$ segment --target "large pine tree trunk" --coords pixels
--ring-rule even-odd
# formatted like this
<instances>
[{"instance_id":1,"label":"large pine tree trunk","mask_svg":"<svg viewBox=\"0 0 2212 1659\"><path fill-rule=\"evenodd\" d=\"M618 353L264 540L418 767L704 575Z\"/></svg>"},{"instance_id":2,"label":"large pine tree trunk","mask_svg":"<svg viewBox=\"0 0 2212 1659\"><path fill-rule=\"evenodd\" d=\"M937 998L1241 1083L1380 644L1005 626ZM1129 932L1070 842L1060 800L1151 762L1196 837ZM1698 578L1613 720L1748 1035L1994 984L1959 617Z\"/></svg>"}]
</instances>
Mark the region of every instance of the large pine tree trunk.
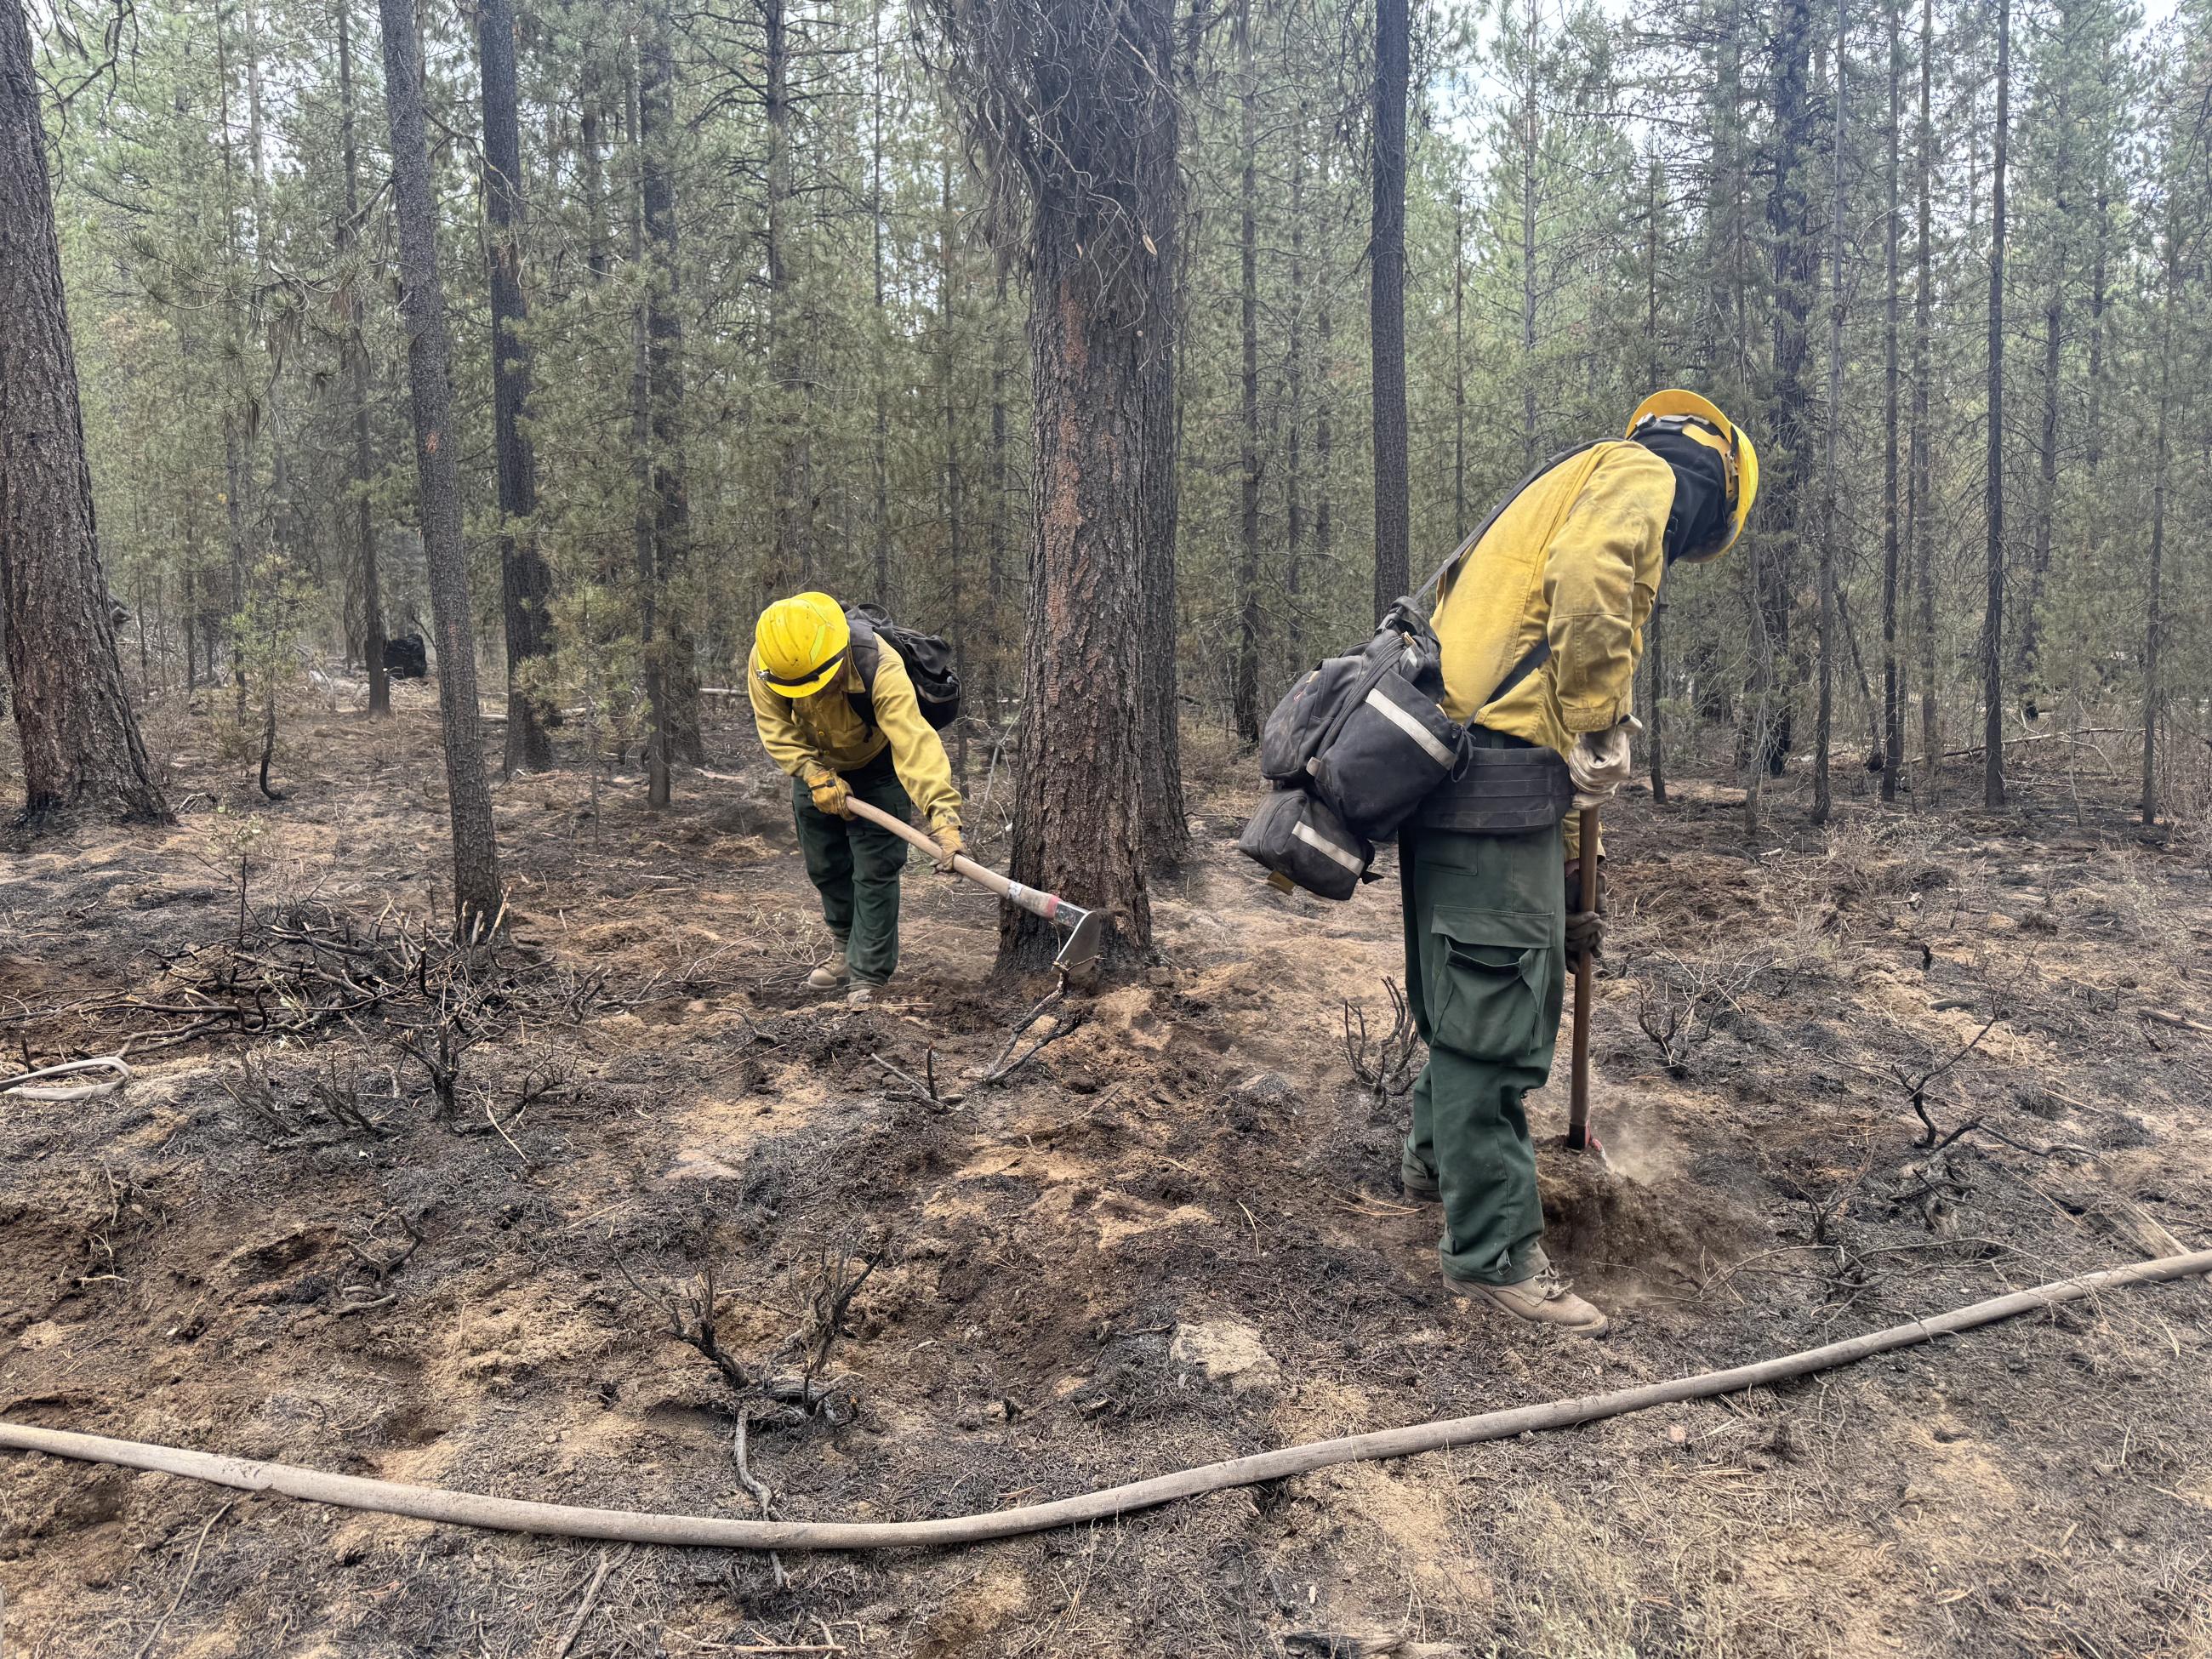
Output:
<instances>
[{"instance_id":1,"label":"large pine tree trunk","mask_svg":"<svg viewBox=\"0 0 2212 1659\"><path fill-rule=\"evenodd\" d=\"M1074 0L939 0L934 7L951 38L954 79L1000 192L1025 197L1033 422L1032 542L1012 872L1017 881L1063 893L1107 918L1109 963L1130 963L1152 941L1146 866L1162 852L1152 817L1181 801L1153 749L1173 708L1172 647L1173 446L1177 129L1173 0L1128 0L1109 9ZM1001 928L1000 966L1024 969L1047 962L1057 946L1048 926L1009 906Z\"/></svg>"},{"instance_id":2,"label":"large pine tree trunk","mask_svg":"<svg viewBox=\"0 0 2212 1659\"><path fill-rule=\"evenodd\" d=\"M1374 606L1376 618L1408 587L1409 496L1404 324L1406 128L1409 76L1408 0L1377 0L1376 64L1372 93L1372 201L1370 252L1375 553Z\"/></svg>"},{"instance_id":3,"label":"large pine tree trunk","mask_svg":"<svg viewBox=\"0 0 2212 1659\"><path fill-rule=\"evenodd\" d=\"M82 806L121 818L165 818L168 810L146 758L113 634L108 588L100 556L74 360L27 17L18 0L0 2L0 619L26 785L21 827L33 828Z\"/></svg>"},{"instance_id":4,"label":"large pine tree trunk","mask_svg":"<svg viewBox=\"0 0 2212 1659\"><path fill-rule=\"evenodd\" d=\"M1157 118L1139 162L1138 175L1152 195L1139 195L1147 210L1147 228L1159 255L1140 268L1149 320L1144 323L1138 436L1141 461L1139 714L1139 779L1146 864L1153 870L1179 866L1188 852L1189 836L1180 769L1180 700L1177 653L1177 541L1179 532L1179 431L1177 367L1182 332L1177 276L1183 255L1181 231L1184 204L1177 161L1175 115L1171 106Z\"/></svg>"},{"instance_id":5,"label":"large pine tree trunk","mask_svg":"<svg viewBox=\"0 0 2212 1659\"><path fill-rule=\"evenodd\" d=\"M414 0L379 0L392 146L402 315L405 323L422 538L438 653L438 690L453 838L455 911L464 929L491 925L503 902L490 798L482 757L475 644L464 542L457 441L453 422L450 333L438 273L436 219L422 106Z\"/></svg>"},{"instance_id":6,"label":"large pine tree trunk","mask_svg":"<svg viewBox=\"0 0 2212 1659\"><path fill-rule=\"evenodd\" d=\"M389 680L384 666L385 622L369 494L374 469L368 386L368 360L364 334L366 271L352 267L345 284L347 333L343 350L350 421L349 477L356 494L350 514L362 596L362 628L370 715L390 714ZM350 30L351 0L341 0L337 15L342 150L345 210L337 232L342 265L358 255L362 216L359 203L359 165L356 135Z\"/></svg>"},{"instance_id":7,"label":"large pine tree trunk","mask_svg":"<svg viewBox=\"0 0 2212 1659\"><path fill-rule=\"evenodd\" d=\"M550 654L552 644L548 616L552 580L527 519L536 512L536 472L532 444L521 425L531 392L530 345L525 331L527 305L520 268L523 206L517 102L514 0L480 0L478 16L484 154L483 181L489 227L485 242L490 305L494 430L501 525L500 546L507 669L505 766L509 772L544 770L553 764L552 744L544 722L542 697L526 688L531 663Z\"/></svg>"},{"instance_id":8,"label":"large pine tree trunk","mask_svg":"<svg viewBox=\"0 0 2212 1659\"><path fill-rule=\"evenodd\" d=\"M1997 23L1996 106L1992 175L1990 258L1987 313L1987 375L1985 509L1987 533L1985 607L1981 641L1984 705L1984 786L1985 807L1994 810L2004 806L2006 797L2002 738L2003 607L2005 565L2003 500L2004 301L2010 84L2010 0L2000 0Z\"/></svg>"}]
</instances>

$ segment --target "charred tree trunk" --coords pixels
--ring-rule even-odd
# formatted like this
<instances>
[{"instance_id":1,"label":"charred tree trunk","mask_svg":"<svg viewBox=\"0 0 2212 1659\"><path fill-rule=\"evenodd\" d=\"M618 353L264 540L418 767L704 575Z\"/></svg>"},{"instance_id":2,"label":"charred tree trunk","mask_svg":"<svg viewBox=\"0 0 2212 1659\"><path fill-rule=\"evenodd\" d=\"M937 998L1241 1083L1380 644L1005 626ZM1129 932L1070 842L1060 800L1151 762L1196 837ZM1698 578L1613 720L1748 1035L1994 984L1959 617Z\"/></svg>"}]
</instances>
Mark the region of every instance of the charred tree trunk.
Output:
<instances>
[{"instance_id":1,"label":"charred tree trunk","mask_svg":"<svg viewBox=\"0 0 2212 1659\"><path fill-rule=\"evenodd\" d=\"M24 772L25 803L17 826L33 830L82 807L123 819L167 818L167 809L144 751L114 635L108 587L100 562L73 349L63 290L59 246L47 175L39 91L26 13L13 0L0 8L0 619Z\"/></svg>"},{"instance_id":2,"label":"charred tree trunk","mask_svg":"<svg viewBox=\"0 0 2212 1659\"><path fill-rule=\"evenodd\" d=\"M1303 663L1304 650L1301 591L1301 568L1306 526L1302 468L1305 393L1304 285L1306 278L1304 232L1305 158L1309 114L1302 101L1294 131L1289 191L1290 230L1285 365L1286 380L1285 498L1285 630L1288 660L1294 665Z\"/></svg>"},{"instance_id":3,"label":"charred tree trunk","mask_svg":"<svg viewBox=\"0 0 2212 1659\"><path fill-rule=\"evenodd\" d=\"M2004 297L2009 125L2011 0L1998 0L1996 105L1992 173L1990 259L1987 309L1986 593L1981 644L1984 705L1984 805L1992 811L2004 806L2002 647L2005 564L2003 501Z\"/></svg>"},{"instance_id":4,"label":"charred tree trunk","mask_svg":"<svg viewBox=\"0 0 2212 1659\"><path fill-rule=\"evenodd\" d=\"M1374 610L1377 619L1409 586L1409 495L1404 324L1405 209L1409 48L1408 0L1378 0L1372 104L1372 189L1370 312L1371 351L1375 551Z\"/></svg>"},{"instance_id":5,"label":"charred tree trunk","mask_svg":"<svg viewBox=\"0 0 2212 1659\"><path fill-rule=\"evenodd\" d=\"M363 291L368 274L357 265L362 217L359 202L359 171L351 64L350 0L342 0L337 9L337 57L341 109L341 139L345 210L337 232L341 264L351 266L345 283L346 333L343 353L350 416L350 480L355 493L350 516L362 594L363 653L368 688L368 713L374 717L391 714L389 680L384 665L385 624L369 492L374 469L371 430Z\"/></svg>"},{"instance_id":6,"label":"charred tree trunk","mask_svg":"<svg viewBox=\"0 0 2212 1659\"><path fill-rule=\"evenodd\" d=\"M528 684L532 662L550 656L552 646L548 615L552 581L530 520L536 511L536 471L532 444L522 424L531 391L530 345L526 332L527 303L520 271L520 235L524 210L517 108L515 21L513 0L479 0L478 15L483 137L483 188L489 223L486 246L490 311L494 429L501 526L499 539L507 663L505 768L508 772L546 770L554 762L542 699Z\"/></svg>"},{"instance_id":7,"label":"charred tree trunk","mask_svg":"<svg viewBox=\"0 0 2212 1659\"><path fill-rule=\"evenodd\" d=\"M493 926L504 904L490 799L482 756L474 641L463 534L457 443L453 435L450 336L438 273L436 219L422 106L414 0L380 0L398 244L402 314L405 324L422 535L438 653L438 690L453 837L456 920L464 929Z\"/></svg>"}]
</instances>

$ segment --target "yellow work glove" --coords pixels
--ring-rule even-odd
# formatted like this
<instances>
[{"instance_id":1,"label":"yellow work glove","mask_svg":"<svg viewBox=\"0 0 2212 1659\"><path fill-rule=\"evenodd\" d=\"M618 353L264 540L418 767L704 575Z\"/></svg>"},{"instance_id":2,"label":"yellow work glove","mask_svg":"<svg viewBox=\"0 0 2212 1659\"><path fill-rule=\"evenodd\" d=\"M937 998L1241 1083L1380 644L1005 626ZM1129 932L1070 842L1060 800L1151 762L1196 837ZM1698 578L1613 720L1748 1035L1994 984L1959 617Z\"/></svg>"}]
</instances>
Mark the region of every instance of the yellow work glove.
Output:
<instances>
[{"instance_id":1,"label":"yellow work glove","mask_svg":"<svg viewBox=\"0 0 2212 1659\"><path fill-rule=\"evenodd\" d=\"M945 823L935 827L933 834L939 849L936 867L940 874L955 874L954 859L964 850L964 843L960 828L957 823Z\"/></svg>"},{"instance_id":2,"label":"yellow work glove","mask_svg":"<svg viewBox=\"0 0 2212 1659\"><path fill-rule=\"evenodd\" d=\"M841 776L826 768L817 765L809 767L803 776L816 809L827 815L848 817L853 816L848 805L851 791Z\"/></svg>"}]
</instances>

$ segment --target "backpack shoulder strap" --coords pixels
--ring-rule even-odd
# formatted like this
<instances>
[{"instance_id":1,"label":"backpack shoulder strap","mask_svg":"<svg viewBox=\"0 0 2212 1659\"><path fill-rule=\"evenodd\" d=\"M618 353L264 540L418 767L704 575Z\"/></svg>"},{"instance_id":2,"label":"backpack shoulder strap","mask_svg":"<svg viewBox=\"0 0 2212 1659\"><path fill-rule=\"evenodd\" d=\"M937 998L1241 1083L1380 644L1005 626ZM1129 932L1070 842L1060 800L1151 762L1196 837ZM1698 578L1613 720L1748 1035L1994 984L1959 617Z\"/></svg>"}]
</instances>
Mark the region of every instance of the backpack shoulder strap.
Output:
<instances>
[{"instance_id":1,"label":"backpack shoulder strap","mask_svg":"<svg viewBox=\"0 0 2212 1659\"><path fill-rule=\"evenodd\" d=\"M1524 491L1553 469L1609 440L1592 440L1562 451L1541 463L1495 504L1487 516L1462 542L1413 597L1425 611L1434 593L1468 553L1474 550L1506 510Z\"/></svg>"},{"instance_id":2,"label":"backpack shoulder strap","mask_svg":"<svg viewBox=\"0 0 2212 1659\"><path fill-rule=\"evenodd\" d=\"M859 670L863 690L848 694L848 704L868 728L878 728L872 692L880 668L882 644L871 619L856 611L847 611L850 632L849 652L852 661Z\"/></svg>"}]
</instances>

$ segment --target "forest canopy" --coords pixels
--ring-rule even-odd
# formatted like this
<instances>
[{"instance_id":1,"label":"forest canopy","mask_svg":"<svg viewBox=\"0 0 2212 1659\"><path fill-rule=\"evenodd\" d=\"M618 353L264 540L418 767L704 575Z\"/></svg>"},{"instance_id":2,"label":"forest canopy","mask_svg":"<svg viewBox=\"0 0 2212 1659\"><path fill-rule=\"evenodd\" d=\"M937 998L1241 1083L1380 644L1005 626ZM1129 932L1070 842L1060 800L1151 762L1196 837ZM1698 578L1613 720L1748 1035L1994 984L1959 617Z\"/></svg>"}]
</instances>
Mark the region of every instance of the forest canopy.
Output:
<instances>
[{"instance_id":1,"label":"forest canopy","mask_svg":"<svg viewBox=\"0 0 2212 1659\"><path fill-rule=\"evenodd\" d=\"M1759 438L1766 493L1738 556L1670 583L1639 693L1649 726L1680 762L1762 774L1834 752L1915 788L1914 761L2052 729L2148 728L2144 803L2204 786L2208 494L2212 24L2199 0L2150 17L2124 0L2025 4L1705 0L1665 14L1510 0L1413 9L1404 217L1407 505L1415 582L1537 460L1619 426L1644 390L1675 382L1704 389ZM649 678L664 681L675 759L697 759L696 689L734 681L762 602L800 586L881 601L950 636L987 719L1018 710L1030 522L1029 245L947 61L954 13L838 0L459 7L428 0L418 17L476 632L511 646L509 764L544 763L532 729L563 708L603 752L641 739ZM69 0L33 10L101 545L142 689L297 674L307 657L374 659L372 636L431 633L408 410L377 17L352 0L201 0L113 14ZM1376 17L1365 5L1239 0L1177 11L1168 84L1180 133L1172 322L1176 654L1185 709L1245 736L1294 669L1366 626L1377 550L1368 316ZM495 302L522 381L494 374ZM494 416L511 395L530 487ZM511 82L512 160L497 116L496 58ZM520 559L535 586L520 611L501 571Z\"/></svg>"}]
</instances>

